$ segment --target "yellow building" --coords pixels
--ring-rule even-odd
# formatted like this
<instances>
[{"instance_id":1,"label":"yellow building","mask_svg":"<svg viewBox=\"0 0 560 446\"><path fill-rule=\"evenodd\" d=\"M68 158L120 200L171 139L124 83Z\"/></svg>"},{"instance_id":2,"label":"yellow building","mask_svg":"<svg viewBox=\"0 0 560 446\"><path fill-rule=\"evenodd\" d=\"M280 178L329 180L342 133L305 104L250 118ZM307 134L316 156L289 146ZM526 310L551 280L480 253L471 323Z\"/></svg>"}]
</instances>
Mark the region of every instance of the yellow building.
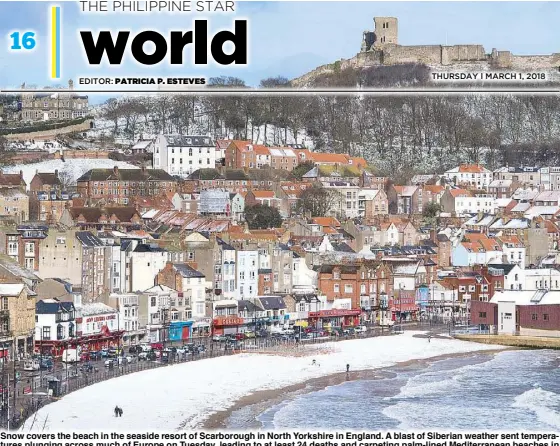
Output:
<instances>
[{"instance_id":1,"label":"yellow building","mask_svg":"<svg viewBox=\"0 0 560 446\"><path fill-rule=\"evenodd\" d=\"M33 342L35 326L35 313L36 303L34 294L29 292L25 284L21 283L0 283L0 357L6 359L10 360L17 355L21 355L33 352Z\"/></svg>"}]
</instances>

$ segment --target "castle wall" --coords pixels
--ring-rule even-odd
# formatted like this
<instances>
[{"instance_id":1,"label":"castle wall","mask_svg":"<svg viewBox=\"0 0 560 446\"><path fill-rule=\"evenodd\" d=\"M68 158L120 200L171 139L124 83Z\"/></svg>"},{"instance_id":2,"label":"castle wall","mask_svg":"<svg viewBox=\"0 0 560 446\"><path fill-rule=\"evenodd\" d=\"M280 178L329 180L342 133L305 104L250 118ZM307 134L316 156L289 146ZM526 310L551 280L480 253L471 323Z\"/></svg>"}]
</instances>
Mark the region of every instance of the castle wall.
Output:
<instances>
[{"instance_id":1,"label":"castle wall","mask_svg":"<svg viewBox=\"0 0 560 446\"><path fill-rule=\"evenodd\" d=\"M511 56L511 69L527 70L548 69L560 67L560 53L555 53L551 55L518 56L514 55Z\"/></svg>"},{"instance_id":2,"label":"castle wall","mask_svg":"<svg viewBox=\"0 0 560 446\"><path fill-rule=\"evenodd\" d=\"M383 63L386 65L409 63L441 64L441 45L418 45L416 46L388 46L383 48Z\"/></svg>"},{"instance_id":3,"label":"castle wall","mask_svg":"<svg viewBox=\"0 0 560 446\"><path fill-rule=\"evenodd\" d=\"M459 62L482 61L487 60L486 53L482 45L455 45L451 46L441 46L441 63L444 65L448 65Z\"/></svg>"},{"instance_id":4,"label":"castle wall","mask_svg":"<svg viewBox=\"0 0 560 446\"><path fill-rule=\"evenodd\" d=\"M356 62L357 66L361 68L368 67L374 65L379 65L383 63L382 58L382 51L369 51L367 52L362 52L357 54L356 58Z\"/></svg>"}]
</instances>

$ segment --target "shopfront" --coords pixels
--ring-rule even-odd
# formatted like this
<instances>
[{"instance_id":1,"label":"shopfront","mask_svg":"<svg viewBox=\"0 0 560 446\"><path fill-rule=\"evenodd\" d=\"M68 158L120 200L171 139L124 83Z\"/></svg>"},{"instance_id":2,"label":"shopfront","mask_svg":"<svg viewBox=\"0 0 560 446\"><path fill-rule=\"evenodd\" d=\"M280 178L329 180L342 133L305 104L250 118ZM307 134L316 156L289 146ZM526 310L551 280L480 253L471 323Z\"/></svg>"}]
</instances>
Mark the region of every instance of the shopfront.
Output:
<instances>
[{"instance_id":1,"label":"shopfront","mask_svg":"<svg viewBox=\"0 0 560 446\"><path fill-rule=\"evenodd\" d=\"M339 309L332 310L324 310L316 312L309 312L309 324L315 328L320 329L327 330L339 327L349 327L358 326L360 323L361 310Z\"/></svg>"},{"instance_id":2,"label":"shopfront","mask_svg":"<svg viewBox=\"0 0 560 446\"><path fill-rule=\"evenodd\" d=\"M178 321L176 322L171 322L169 329L169 341L185 341L190 339L191 337L193 321Z\"/></svg>"},{"instance_id":3,"label":"shopfront","mask_svg":"<svg viewBox=\"0 0 560 446\"><path fill-rule=\"evenodd\" d=\"M212 331L213 335L222 335L235 334L241 331L240 329L244 324L244 319L235 315L236 316L219 316L215 318L214 317Z\"/></svg>"},{"instance_id":4,"label":"shopfront","mask_svg":"<svg viewBox=\"0 0 560 446\"><path fill-rule=\"evenodd\" d=\"M419 308L417 304L416 295L412 292L407 293L403 293L400 297L395 297L393 300L393 304L391 308L392 316L392 320L397 322L398 321L402 322L407 321L418 321L420 313Z\"/></svg>"},{"instance_id":5,"label":"shopfront","mask_svg":"<svg viewBox=\"0 0 560 446\"><path fill-rule=\"evenodd\" d=\"M191 337L195 338L206 337L210 336L211 332L212 319L208 318L204 318L196 321L193 321L192 326Z\"/></svg>"}]
</instances>

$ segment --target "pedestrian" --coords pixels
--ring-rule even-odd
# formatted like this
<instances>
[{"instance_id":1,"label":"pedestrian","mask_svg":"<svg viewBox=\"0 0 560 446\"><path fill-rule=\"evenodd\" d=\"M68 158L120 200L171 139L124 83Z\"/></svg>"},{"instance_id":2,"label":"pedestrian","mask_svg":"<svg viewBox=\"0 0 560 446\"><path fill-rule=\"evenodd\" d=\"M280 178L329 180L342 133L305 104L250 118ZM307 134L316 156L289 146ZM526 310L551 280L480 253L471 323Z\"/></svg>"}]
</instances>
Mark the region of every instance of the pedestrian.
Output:
<instances>
[{"instance_id":1,"label":"pedestrian","mask_svg":"<svg viewBox=\"0 0 560 446\"><path fill-rule=\"evenodd\" d=\"M122 408L119 408L119 417L122 417L123 413L123 412Z\"/></svg>"},{"instance_id":2,"label":"pedestrian","mask_svg":"<svg viewBox=\"0 0 560 446\"><path fill-rule=\"evenodd\" d=\"M348 363L346 366L346 372L349 373L350 367L350 366Z\"/></svg>"},{"instance_id":3,"label":"pedestrian","mask_svg":"<svg viewBox=\"0 0 560 446\"><path fill-rule=\"evenodd\" d=\"M119 407L117 406L116 405L114 409L115 417L118 417L119 415Z\"/></svg>"},{"instance_id":4,"label":"pedestrian","mask_svg":"<svg viewBox=\"0 0 560 446\"><path fill-rule=\"evenodd\" d=\"M429 334L428 337L428 341L430 344L431 340L431 334Z\"/></svg>"}]
</instances>

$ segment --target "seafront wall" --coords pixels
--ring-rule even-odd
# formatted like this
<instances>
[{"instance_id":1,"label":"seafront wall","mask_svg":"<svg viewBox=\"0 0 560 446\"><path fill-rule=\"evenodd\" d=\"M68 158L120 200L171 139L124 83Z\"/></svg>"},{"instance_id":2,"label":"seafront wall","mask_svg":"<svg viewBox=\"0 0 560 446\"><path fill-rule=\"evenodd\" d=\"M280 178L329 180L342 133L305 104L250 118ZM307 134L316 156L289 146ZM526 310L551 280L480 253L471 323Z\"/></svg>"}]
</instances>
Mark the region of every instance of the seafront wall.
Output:
<instances>
[{"instance_id":1,"label":"seafront wall","mask_svg":"<svg viewBox=\"0 0 560 446\"><path fill-rule=\"evenodd\" d=\"M560 338L548 337L515 336L511 335L468 335L455 335L454 338L461 340L487 344L510 346L522 348L547 349L560 349Z\"/></svg>"}]
</instances>

